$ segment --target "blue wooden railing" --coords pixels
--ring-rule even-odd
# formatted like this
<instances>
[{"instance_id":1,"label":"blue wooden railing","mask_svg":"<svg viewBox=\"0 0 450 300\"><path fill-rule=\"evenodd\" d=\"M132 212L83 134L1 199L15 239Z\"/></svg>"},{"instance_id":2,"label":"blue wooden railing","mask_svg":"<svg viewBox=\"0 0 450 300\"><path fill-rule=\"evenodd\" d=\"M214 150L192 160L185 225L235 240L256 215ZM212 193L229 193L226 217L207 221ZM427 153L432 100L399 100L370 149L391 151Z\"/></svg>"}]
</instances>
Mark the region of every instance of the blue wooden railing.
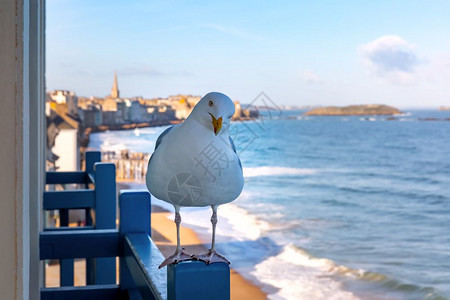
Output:
<instances>
[{"instance_id":1,"label":"blue wooden railing","mask_svg":"<svg viewBox=\"0 0 450 300\"><path fill-rule=\"evenodd\" d=\"M164 258L151 239L151 209L150 194L146 191L121 191L119 198L120 217L118 230L115 223L116 206L115 197L115 167L110 164L100 163L100 152L87 153L86 172L47 172L47 184L68 183L95 184L94 189L85 189L73 191L45 192L44 199L44 209L68 210L81 208L95 211L95 218L85 227L67 227L68 220L62 212L61 228L43 231L40 235L40 260L61 259L61 288L41 288L41 299L67 300L74 299L230 299L229 266L224 263L216 263L209 265L199 261L188 261L161 269L157 268ZM87 286L73 287L73 262L74 258L84 258L90 262L90 279ZM116 284L116 273L115 256L120 258L119 284ZM114 216L114 226L111 222L111 215Z\"/></svg>"},{"instance_id":2,"label":"blue wooden railing","mask_svg":"<svg viewBox=\"0 0 450 300\"><path fill-rule=\"evenodd\" d=\"M96 151L86 152L85 167L85 171L63 172L46 172L46 184L80 184L85 186L85 189L57 191L48 191L44 192L43 203L43 210L59 210L60 222L60 227L56 228L45 228L44 231L57 230L106 229L116 229L116 196L115 165L110 163L101 163L101 153ZM86 284L107 284L116 282L116 264L114 258L86 259ZM60 286L74 286L74 259L60 259ZM69 209L84 209L85 213L86 227L69 227ZM95 189L89 189L89 185L94 185ZM95 220L92 220L92 216L95 216Z\"/></svg>"}]
</instances>

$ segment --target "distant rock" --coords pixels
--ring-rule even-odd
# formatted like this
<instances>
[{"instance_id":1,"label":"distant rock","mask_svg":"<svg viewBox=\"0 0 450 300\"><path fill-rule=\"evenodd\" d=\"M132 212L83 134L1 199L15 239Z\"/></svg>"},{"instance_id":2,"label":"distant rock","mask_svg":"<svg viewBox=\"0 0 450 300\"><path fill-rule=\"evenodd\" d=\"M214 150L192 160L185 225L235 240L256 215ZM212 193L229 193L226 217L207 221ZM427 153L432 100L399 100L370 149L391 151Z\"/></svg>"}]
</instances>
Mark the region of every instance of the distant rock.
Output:
<instances>
[{"instance_id":1,"label":"distant rock","mask_svg":"<svg viewBox=\"0 0 450 300\"><path fill-rule=\"evenodd\" d=\"M309 111L303 115L318 116L331 116L354 115L394 115L401 114L401 111L391 106L374 104L370 104L368 105L354 105L342 107L337 107L333 106L317 108Z\"/></svg>"}]
</instances>

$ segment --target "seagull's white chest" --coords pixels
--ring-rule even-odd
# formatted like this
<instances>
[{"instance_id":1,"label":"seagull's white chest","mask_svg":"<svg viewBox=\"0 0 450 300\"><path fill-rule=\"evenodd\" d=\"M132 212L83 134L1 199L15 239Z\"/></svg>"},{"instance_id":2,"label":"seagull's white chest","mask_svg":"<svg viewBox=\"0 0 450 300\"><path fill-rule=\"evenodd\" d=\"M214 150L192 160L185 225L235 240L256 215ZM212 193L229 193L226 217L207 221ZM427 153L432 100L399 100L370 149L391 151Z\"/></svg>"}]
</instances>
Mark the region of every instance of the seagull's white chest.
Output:
<instances>
[{"instance_id":1,"label":"seagull's white chest","mask_svg":"<svg viewBox=\"0 0 450 300\"><path fill-rule=\"evenodd\" d=\"M210 132L200 127L195 130L186 130L181 126L176 126L170 132L154 153L150 161L147 176L147 185L151 193L158 198L175 205L186 206L201 206L218 205L230 202L236 199L242 190L243 182L242 169L237 156L230 144L228 135L224 134L216 136Z\"/></svg>"}]
</instances>

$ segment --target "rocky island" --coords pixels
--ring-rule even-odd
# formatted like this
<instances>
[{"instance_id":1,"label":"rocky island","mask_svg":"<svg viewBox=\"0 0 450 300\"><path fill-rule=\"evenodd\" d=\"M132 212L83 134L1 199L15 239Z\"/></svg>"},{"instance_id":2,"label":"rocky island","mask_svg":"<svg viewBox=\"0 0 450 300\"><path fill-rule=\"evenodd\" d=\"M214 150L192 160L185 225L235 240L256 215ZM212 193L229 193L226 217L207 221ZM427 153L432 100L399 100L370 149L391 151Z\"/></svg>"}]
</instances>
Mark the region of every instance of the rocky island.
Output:
<instances>
[{"instance_id":1,"label":"rocky island","mask_svg":"<svg viewBox=\"0 0 450 300\"><path fill-rule=\"evenodd\" d=\"M385 105L373 104L367 105L352 105L343 107L339 107L333 106L317 108L309 111L303 115L316 116L333 116L356 115L395 115L403 113L396 108L389 106Z\"/></svg>"}]
</instances>

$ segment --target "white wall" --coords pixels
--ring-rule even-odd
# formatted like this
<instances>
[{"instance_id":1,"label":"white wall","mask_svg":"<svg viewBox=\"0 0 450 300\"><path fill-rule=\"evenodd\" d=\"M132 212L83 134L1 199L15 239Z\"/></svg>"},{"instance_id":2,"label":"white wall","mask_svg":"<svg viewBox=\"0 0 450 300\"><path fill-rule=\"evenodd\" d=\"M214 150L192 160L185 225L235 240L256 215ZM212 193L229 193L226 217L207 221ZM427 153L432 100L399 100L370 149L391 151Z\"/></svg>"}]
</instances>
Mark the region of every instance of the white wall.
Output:
<instances>
[{"instance_id":1,"label":"white wall","mask_svg":"<svg viewBox=\"0 0 450 300\"><path fill-rule=\"evenodd\" d=\"M56 161L57 171L73 171L80 170L79 161L79 149L77 141L77 129L61 129L55 140L55 144L53 148L52 147L52 152L59 156L59 159Z\"/></svg>"}]
</instances>

